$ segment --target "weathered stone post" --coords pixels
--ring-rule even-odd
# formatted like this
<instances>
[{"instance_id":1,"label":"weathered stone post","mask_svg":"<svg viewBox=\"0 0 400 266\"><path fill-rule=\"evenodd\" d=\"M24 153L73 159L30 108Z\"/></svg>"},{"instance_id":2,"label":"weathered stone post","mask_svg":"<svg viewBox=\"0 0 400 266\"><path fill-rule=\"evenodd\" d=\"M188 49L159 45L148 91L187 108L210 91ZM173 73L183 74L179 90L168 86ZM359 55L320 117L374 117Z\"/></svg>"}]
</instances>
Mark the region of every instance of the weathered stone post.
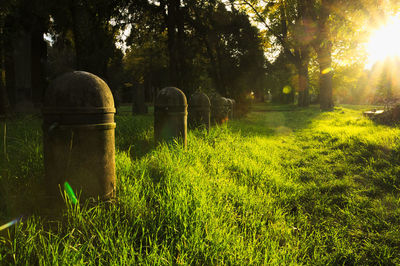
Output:
<instances>
[{"instance_id":1,"label":"weathered stone post","mask_svg":"<svg viewBox=\"0 0 400 266\"><path fill-rule=\"evenodd\" d=\"M223 102L224 108L224 113L226 113L226 120L227 122L230 118L231 120L231 103L229 98L222 97L224 104Z\"/></svg>"},{"instance_id":2,"label":"weathered stone post","mask_svg":"<svg viewBox=\"0 0 400 266\"><path fill-rule=\"evenodd\" d=\"M226 103L225 98L221 97L218 95L214 95L211 99L211 120L213 124L221 124L228 120L228 114L226 108L225 109Z\"/></svg>"},{"instance_id":3,"label":"weathered stone post","mask_svg":"<svg viewBox=\"0 0 400 266\"><path fill-rule=\"evenodd\" d=\"M188 113L189 126L193 128L204 126L207 130L209 130L210 124L210 110L211 104L209 99L207 95L201 92L197 92L193 94L192 95L189 100L189 115Z\"/></svg>"},{"instance_id":4,"label":"weathered stone post","mask_svg":"<svg viewBox=\"0 0 400 266\"><path fill-rule=\"evenodd\" d=\"M160 91L157 95L155 102L154 113L154 135L156 143L163 141L169 142L176 138L181 138L182 141L185 147L187 143L187 102L185 94L177 88L173 87L166 87Z\"/></svg>"},{"instance_id":5,"label":"weathered stone post","mask_svg":"<svg viewBox=\"0 0 400 266\"><path fill-rule=\"evenodd\" d=\"M81 71L75 71L64 74L53 81L50 85L45 96L43 111L44 162L45 168L45 177L47 181L47 187L51 196L57 196L60 192L59 186L63 187L64 182L68 182L72 188L83 199L94 198L109 199L115 195L116 180L115 173L115 128L114 117L115 109L112 94L107 84L100 78L90 73Z\"/></svg>"},{"instance_id":6,"label":"weathered stone post","mask_svg":"<svg viewBox=\"0 0 400 266\"><path fill-rule=\"evenodd\" d=\"M230 98L226 98L227 102L228 114L228 118L229 120L233 119L234 105L234 100Z\"/></svg>"},{"instance_id":7,"label":"weathered stone post","mask_svg":"<svg viewBox=\"0 0 400 266\"><path fill-rule=\"evenodd\" d=\"M232 119L234 119L236 115L236 102L235 100L231 98L230 100L231 102L231 106L232 110L231 113Z\"/></svg>"}]
</instances>

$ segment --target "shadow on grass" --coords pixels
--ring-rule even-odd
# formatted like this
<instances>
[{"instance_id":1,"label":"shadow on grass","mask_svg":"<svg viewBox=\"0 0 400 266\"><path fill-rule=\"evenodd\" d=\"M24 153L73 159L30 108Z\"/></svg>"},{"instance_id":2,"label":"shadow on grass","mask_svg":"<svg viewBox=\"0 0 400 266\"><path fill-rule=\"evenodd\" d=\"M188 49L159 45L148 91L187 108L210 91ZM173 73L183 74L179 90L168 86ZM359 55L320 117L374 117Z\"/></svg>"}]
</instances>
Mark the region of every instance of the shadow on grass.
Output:
<instances>
[{"instance_id":1,"label":"shadow on grass","mask_svg":"<svg viewBox=\"0 0 400 266\"><path fill-rule=\"evenodd\" d=\"M138 140L134 140L134 145L131 145L131 147L129 150L129 154L131 158L135 159L139 159L146 155L148 153L152 151L155 147L153 139L149 140L137 139Z\"/></svg>"},{"instance_id":2,"label":"shadow on grass","mask_svg":"<svg viewBox=\"0 0 400 266\"><path fill-rule=\"evenodd\" d=\"M42 205L45 203L45 193L44 189L46 185L43 180L44 171L43 160L41 118L36 116L21 116L0 122L0 224L16 218L22 215L27 217L34 213L41 214ZM130 115L116 115L115 118L117 125L115 132L116 137L115 140L117 150L129 152L131 158L139 158L145 155L154 148L153 139L153 115L134 116Z\"/></svg>"},{"instance_id":3,"label":"shadow on grass","mask_svg":"<svg viewBox=\"0 0 400 266\"><path fill-rule=\"evenodd\" d=\"M0 201L2 202L0 205L0 226L8 222L17 220L24 221L33 215L50 218L54 218L55 213L57 213L62 210L61 208L51 209L50 205L55 203L54 199L49 197L46 190L46 182L40 177L34 179L30 179L18 181L13 177L3 176L0 181ZM12 230L13 227L9 227L10 230L4 230L4 234Z\"/></svg>"},{"instance_id":4,"label":"shadow on grass","mask_svg":"<svg viewBox=\"0 0 400 266\"><path fill-rule=\"evenodd\" d=\"M400 175L400 145L398 144L393 148L389 148L385 146L373 143L367 142L359 138L351 138L345 145L341 145L341 148L344 149L347 154L347 161L354 165L366 165L361 169L357 169L354 174L358 174L355 179L356 183L367 188L366 195L372 198L381 198L390 193L398 193L400 185L400 179L398 178Z\"/></svg>"},{"instance_id":5,"label":"shadow on grass","mask_svg":"<svg viewBox=\"0 0 400 266\"><path fill-rule=\"evenodd\" d=\"M266 104L258 104L252 107L252 111L244 118L237 120L230 121L229 126L233 132L240 132L244 136L275 136L288 135L295 131L309 127L313 119L320 115L320 110L318 106L313 106L306 108L299 108L292 105L284 106L285 105L275 106L270 106Z\"/></svg>"},{"instance_id":6,"label":"shadow on grass","mask_svg":"<svg viewBox=\"0 0 400 266\"><path fill-rule=\"evenodd\" d=\"M116 149L120 151L124 151L129 153L132 158L136 159L140 158L144 156L149 152L154 149L153 124L153 115L149 114L147 115L139 115L135 116L129 115L117 115L115 119L117 126L115 134L116 134Z\"/></svg>"}]
</instances>

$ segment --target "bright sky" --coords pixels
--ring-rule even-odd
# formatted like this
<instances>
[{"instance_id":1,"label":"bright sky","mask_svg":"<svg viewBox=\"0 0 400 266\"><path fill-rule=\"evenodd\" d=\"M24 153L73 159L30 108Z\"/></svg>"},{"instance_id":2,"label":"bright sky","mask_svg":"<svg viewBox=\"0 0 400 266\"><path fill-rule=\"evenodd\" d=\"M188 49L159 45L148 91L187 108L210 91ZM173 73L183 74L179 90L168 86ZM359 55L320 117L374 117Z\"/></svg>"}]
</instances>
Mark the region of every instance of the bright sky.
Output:
<instances>
[{"instance_id":1,"label":"bright sky","mask_svg":"<svg viewBox=\"0 0 400 266\"><path fill-rule=\"evenodd\" d=\"M389 19L386 24L377 29L371 34L369 42L366 44L366 48L368 55L368 60L365 69L371 69L374 64L379 61L383 60L387 57L396 56L400 56L400 14L398 14Z\"/></svg>"}]
</instances>

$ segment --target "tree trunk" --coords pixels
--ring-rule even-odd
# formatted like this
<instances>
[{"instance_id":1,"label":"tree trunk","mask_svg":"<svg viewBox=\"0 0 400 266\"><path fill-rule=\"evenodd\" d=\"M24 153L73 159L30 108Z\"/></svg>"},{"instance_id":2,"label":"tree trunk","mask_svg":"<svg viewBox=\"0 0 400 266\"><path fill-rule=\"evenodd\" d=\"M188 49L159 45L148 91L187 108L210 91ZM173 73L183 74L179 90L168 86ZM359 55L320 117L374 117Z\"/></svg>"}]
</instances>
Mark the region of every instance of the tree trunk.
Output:
<instances>
[{"instance_id":1,"label":"tree trunk","mask_svg":"<svg viewBox=\"0 0 400 266\"><path fill-rule=\"evenodd\" d=\"M73 0L71 9L72 13L73 27L73 32L75 44L76 60L78 70L88 71L101 77L107 80L107 64L110 57L109 44L110 41L107 37L106 29L103 29L97 20L96 15L92 14L88 6L86 1L80 0Z\"/></svg>"},{"instance_id":2,"label":"tree trunk","mask_svg":"<svg viewBox=\"0 0 400 266\"><path fill-rule=\"evenodd\" d=\"M207 54L209 58L211 63L210 74L213 79L216 89L222 87L222 82L220 73L216 58L214 54L214 50L212 48L207 36L204 37L204 42L206 46Z\"/></svg>"},{"instance_id":3,"label":"tree trunk","mask_svg":"<svg viewBox=\"0 0 400 266\"><path fill-rule=\"evenodd\" d=\"M2 78L0 81L0 117L5 116L7 112L8 106L7 101L7 97L5 88Z\"/></svg>"},{"instance_id":4,"label":"tree trunk","mask_svg":"<svg viewBox=\"0 0 400 266\"><path fill-rule=\"evenodd\" d=\"M184 16L182 8L180 6L180 0L176 0L177 18L176 17L177 27L177 46L178 50L176 51L176 55L178 63L178 87L184 91L186 91L189 80L187 80L188 65L186 65L186 60L185 62L186 56L185 43L184 38L185 40L184 23Z\"/></svg>"},{"instance_id":5,"label":"tree trunk","mask_svg":"<svg viewBox=\"0 0 400 266\"><path fill-rule=\"evenodd\" d=\"M329 111L333 110L334 102L333 104L332 79L333 74L331 66L331 50L330 45L317 50L318 60L320 68L320 106L321 110L325 111Z\"/></svg>"},{"instance_id":6,"label":"tree trunk","mask_svg":"<svg viewBox=\"0 0 400 266\"><path fill-rule=\"evenodd\" d=\"M220 47L219 49L219 45L218 42L215 46L216 52L216 57L217 61L216 61L220 78L220 87L217 88L217 90L221 95L225 96L227 95L226 80L226 75L224 75L224 72L222 68L222 55ZM231 78L230 76L229 78Z\"/></svg>"},{"instance_id":7,"label":"tree trunk","mask_svg":"<svg viewBox=\"0 0 400 266\"><path fill-rule=\"evenodd\" d=\"M333 95L332 80L333 72L331 66L332 62L331 53L332 47L332 43L330 39L330 28L328 20L331 11L330 7L332 6L333 0L322 0L321 5L321 9L319 13L319 18L317 19L318 31L317 40L314 44L314 48L317 54L317 59L319 64L320 70L320 92L319 96L320 106L321 110L325 111L329 111L333 110L334 103L333 102Z\"/></svg>"},{"instance_id":8,"label":"tree trunk","mask_svg":"<svg viewBox=\"0 0 400 266\"><path fill-rule=\"evenodd\" d=\"M91 31L89 14L86 8L80 0L74 0L72 8L73 32L75 45L76 58L77 66L78 70L92 71L89 64L90 58L89 56L92 51L90 36L93 34Z\"/></svg>"},{"instance_id":9,"label":"tree trunk","mask_svg":"<svg viewBox=\"0 0 400 266\"><path fill-rule=\"evenodd\" d=\"M4 51L5 51L4 47L4 43L3 36L4 38L3 31L3 25L1 22L0 27L0 33L2 34L0 37L0 116L3 116L7 114L9 108L9 104L7 94L4 77L5 77L5 70Z\"/></svg>"},{"instance_id":10,"label":"tree trunk","mask_svg":"<svg viewBox=\"0 0 400 266\"><path fill-rule=\"evenodd\" d=\"M135 83L133 87L133 93L132 110L132 114L146 114L148 113L148 109L145 103L145 89L144 84L139 83Z\"/></svg>"},{"instance_id":11,"label":"tree trunk","mask_svg":"<svg viewBox=\"0 0 400 266\"><path fill-rule=\"evenodd\" d=\"M8 111L9 107L8 99L4 81L3 78L3 65L1 65L0 68L0 117L6 115ZM2 62L2 55L0 50L0 59ZM1 61L0 63L2 63Z\"/></svg>"},{"instance_id":12,"label":"tree trunk","mask_svg":"<svg viewBox=\"0 0 400 266\"><path fill-rule=\"evenodd\" d=\"M16 101L16 94L15 73L14 50L13 42L12 42L10 29L12 25L7 25L7 22L5 28L9 28L9 31L5 34L4 35L6 36L4 42L4 62L5 76L5 80L6 92L8 96L9 104L10 104L12 109L15 107Z\"/></svg>"},{"instance_id":13,"label":"tree trunk","mask_svg":"<svg viewBox=\"0 0 400 266\"><path fill-rule=\"evenodd\" d=\"M168 14L166 14L166 18L168 42L169 60L169 71L170 81L171 85L179 87L179 74L178 66L179 62L178 55L176 29L177 31L177 19L179 4L177 7L177 0L168 0L167 8Z\"/></svg>"},{"instance_id":14,"label":"tree trunk","mask_svg":"<svg viewBox=\"0 0 400 266\"><path fill-rule=\"evenodd\" d=\"M32 32L31 41L31 69L32 73L31 77L32 93L32 99L35 106L39 106L42 102L42 98L47 85L46 86L45 71L45 63L47 59L47 45L43 38L44 31L39 27Z\"/></svg>"},{"instance_id":15,"label":"tree trunk","mask_svg":"<svg viewBox=\"0 0 400 266\"><path fill-rule=\"evenodd\" d=\"M306 62L302 61L297 64L296 65L298 72L298 83L299 89L298 106L301 107L305 107L309 106L309 95L308 68L308 61Z\"/></svg>"}]
</instances>

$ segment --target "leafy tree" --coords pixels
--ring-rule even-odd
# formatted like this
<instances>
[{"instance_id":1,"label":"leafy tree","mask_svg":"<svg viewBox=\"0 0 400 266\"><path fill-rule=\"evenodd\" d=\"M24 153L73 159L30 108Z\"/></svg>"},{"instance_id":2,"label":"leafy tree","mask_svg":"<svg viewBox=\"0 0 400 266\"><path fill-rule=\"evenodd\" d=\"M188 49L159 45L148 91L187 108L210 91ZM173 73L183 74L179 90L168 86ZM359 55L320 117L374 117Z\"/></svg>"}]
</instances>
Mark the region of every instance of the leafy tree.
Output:
<instances>
[{"instance_id":1,"label":"leafy tree","mask_svg":"<svg viewBox=\"0 0 400 266\"><path fill-rule=\"evenodd\" d=\"M299 97L298 102L299 106L309 106L308 66L310 58L311 47L310 43L315 30L311 22L310 0L277 1L265 3L261 1L251 0L240 0L238 5L247 6L255 14L256 20L264 25L267 29L271 39L279 43L282 48L286 58L296 67L298 75L298 85Z\"/></svg>"},{"instance_id":2,"label":"leafy tree","mask_svg":"<svg viewBox=\"0 0 400 266\"><path fill-rule=\"evenodd\" d=\"M287 104L294 103L295 90L295 86L292 81L292 77L295 75L295 71L292 66L285 57L284 53L281 53L276 59L273 63L267 63L267 81L268 87L265 89L272 94L272 100L274 103Z\"/></svg>"},{"instance_id":3,"label":"leafy tree","mask_svg":"<svg viewBox=\"0 0 400 266\"><path fill-rule=\"evenodd\" d=\"M265 85L265 61L258 29L250 24L248 15L233 8L230 12L227 10L225 5L216 1L209 1L208 4L194 5L190 6L190 11L194 15L191 22L195 30L196 35L207 52L206 54L210 62L209 67L209 72L214 82L215 90L225 96L233 97L237 99L244 99L246 93L253 91L259 95L263 95L263 89Z\"/></svg>"},{"instance_id":4,"label":"leafy tree","mask_svg":"<svg viewBox=\"0 0 400 266\"><path fill-rule=\"evenodd\" d=\"M163 79L156 81L157 85L166 84L178 86L188 94L200 89L207 91L216 91L223 95L242 99L246 93L252 91L262 91L265 82L264 57L258 30L250 24L247 14L234 10L228 11L220 1L188 1L153 1L146 9L139 24L135 24L128 42L132 45L125 59L128 71L147 80L147 76L153 79ZM169 78L165 79L165 73L169 74Z\"/></svg>"},{"instance_id":5,"label":"leafy tree","mask_svg":"<svg viewBox=\"0 0 400 266\"><path fill-rule=\"evenodd\" d=\"M68 35L68 32L72 32L72 38L71 42L76 54L76 69L88 71L107 79L107 69L109 60L113 57L116 50L115 43L118 32L121 27L120 23L109 24L111 20L119 22L122 11L125 9L126 5L125 1L115 1L98 0L94 1L72 0L59 0L54 2L49 6L51 15L54 20L54 39L60 36L64 37Z\"/></svg>"},{"instance_id":6,"label":"leafy tree","mask_svg":"<svg viewBox=\"0 0 400 266\"><path fill-rule=\"evenodd\" d=\"M375 101L389 105L400 100L400 57L396 57L392 58L388 57L384 61L379 63L375 66L374 73L376 77L375 82L376 90Z\"/></svg>"},{"instance_id":7,"label":"leafy tree","mask_svg":"<svg viewBox=\"0 0 400 266\"><path fill-rule=\"evenodd\" d=\"M364 40L360 39L360 34L365 34L365 30L360 31L368 22L380 13L382 6L380 2L375 0L357 0L353 1L339 0L313 0L311 16L316 26L316 34L312 43L313 47L317 54L317 60L319 64L320 72L320 104L321 110L329 111L333 109L333 80L334 70L333 65L332 52L338 54L337 50L347 46L347 58L342 58L343 61L349 61L352 56L361 54L355 49L360 49L359 44ZM357 57L353 62L357 65L361 58Z\"/></svg>"},{"instance_id":8,"label":"leafy tree","mask_svg":"<svg viewBox=\"0 0 400 266\"><path fill-rule=\"evenodd\" d=\"M336 0L322 0L313 2L311 16L316 25L316 36L312 43L313 47L316 52L320 70L320 76L319 80L320 84L319 89L319 93L320 109L326 111L333 110L334 103L333 100L332 78L333 74L332 63L332 43L330 26L329 22L329 18L332 12L333 4Z\"/></svg>"},{"instance_id":9,"label":"leafy tree","mask_svg":"<svg viewBox=\"0 0 400 266\"><path fill-rule=\"evenodd\" d=\"M149 31L139 32L137 27L131 35L130 40L132 44L124 57L123 61L125 77L125 82L145 84L146 89L150 95L154 94L153 90L157 88L161 88L169 85L168 64L168 60L166 42L166 35L153 30Z\"/></svg>"},{"instance_id":10,"label":"leafy tree","mask_svg":"<svg viewBox=\"0 0 400 266\"><path fill-rule=\"evenodd\" d=\"M341 49L356 51L353 56L360 53L355 49L362 40L359 35L366 32L366 24L375 22L391 10L398 8L396 1L387 1L385 7L380 1L372 0L358 0L354 1L336 0L289 0L273 1L241 0L233 1L242 6L248 7L249 12L253 13L257 21L263 23L267 30L270 42L278 43L292 64L296 66L299 78L299 102L301 106L304 99L301 92L306 90L301 89L305 81L308 87L308 65L311 59L311 47L316 53L316 57L319 67L319 97L321 110L333 110L333 81L334 71L332 53L337 57L342 53ZM340 60L349 61L349 59L344 58Z\"/></svg>"}]
</instances>

